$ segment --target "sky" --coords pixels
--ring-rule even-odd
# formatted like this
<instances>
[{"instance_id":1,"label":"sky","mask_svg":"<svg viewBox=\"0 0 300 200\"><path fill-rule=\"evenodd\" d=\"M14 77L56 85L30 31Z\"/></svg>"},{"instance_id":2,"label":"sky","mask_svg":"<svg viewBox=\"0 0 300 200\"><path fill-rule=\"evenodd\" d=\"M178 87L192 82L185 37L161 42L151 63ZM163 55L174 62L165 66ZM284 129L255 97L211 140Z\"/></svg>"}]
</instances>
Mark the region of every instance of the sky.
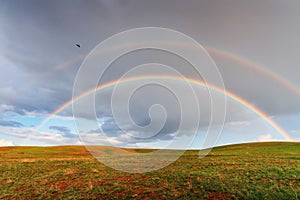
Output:
<instances>
[{"instance_id":1,"label":"sky","mask_svg":"<svg viewBox=\"0 0 300 200\"><path fill-rule=\"evenodd\" d=\"M219 0L181 1L177 0L153 1L114 0L104 1L55 0L47 1L30 0L26 1L1 0L0 12L0 146L39 145L108 145L134 147L163 148L174 142L174 148L200 148L205 146L205 141L212 135L214 145L267 141L300 141L300 65L299 54L300 50L299 1L265 0L242 1L238 0L223 1ZM87 87L93 77L101 69L97 64L98 60L93 62L94 68L82 75L84 61L92 50L109 37L127 30L144 27L158 27L175 30L189 36L202 45L216 65L220 73L227 95L212 87L208 88L198 83L206 77L197 77L192 66L180 57L160 50L148 49L133 51L120 57L109 66L102 78L98 82L100 86L117 80L136 66L149 63L161 63L161 66L149 65L147 69L130 75L153 77L146 79L137 79L119 84L118 96L113 99L115 83L74 101L73 110L70 100L92 88ZM175 78L168 79L169 74L162 65L167 65L189 79L189 85L195 93L188 92L187 84ZM143 81L150 82L155 80L171 85L169 89L156 84L151 84L142 87ZM106 46L107 54L96 56L96 60L117 52ZM222 123L218 120L211 123L212 113L219 119L223 119ZM193 49L187 49L195 58L198 52ZM198 117L198 108L201 115L195 131L195 121ZM132 94L128 89L140 86ZM225 114L223 106L224 95L226 97ZM94 105L90 103L92 97L96 100ZM210 98L214 97L213 105ZM115 106L110 106L114 100ZM91 108L96 112L90 113ZM75 44L80 44L80 49Z\"/></svg>"}]
</instances>

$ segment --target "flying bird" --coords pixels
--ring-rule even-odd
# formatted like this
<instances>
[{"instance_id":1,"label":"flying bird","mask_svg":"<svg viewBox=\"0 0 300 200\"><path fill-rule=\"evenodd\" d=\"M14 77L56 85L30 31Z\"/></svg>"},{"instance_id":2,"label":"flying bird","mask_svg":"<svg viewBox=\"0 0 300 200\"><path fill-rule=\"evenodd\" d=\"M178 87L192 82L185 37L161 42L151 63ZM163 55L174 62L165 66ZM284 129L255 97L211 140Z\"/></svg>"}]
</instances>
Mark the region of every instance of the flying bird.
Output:
<instances>
[{"instance_id":1,"label":"flying bird","mask_svg":"<svg viewBox=\"0 0 300 200\"><path fill-rule=\"evenodd\" d=\"M78 44L74 44L79 48L82 47Z\"/></svg>"}]
</instances>

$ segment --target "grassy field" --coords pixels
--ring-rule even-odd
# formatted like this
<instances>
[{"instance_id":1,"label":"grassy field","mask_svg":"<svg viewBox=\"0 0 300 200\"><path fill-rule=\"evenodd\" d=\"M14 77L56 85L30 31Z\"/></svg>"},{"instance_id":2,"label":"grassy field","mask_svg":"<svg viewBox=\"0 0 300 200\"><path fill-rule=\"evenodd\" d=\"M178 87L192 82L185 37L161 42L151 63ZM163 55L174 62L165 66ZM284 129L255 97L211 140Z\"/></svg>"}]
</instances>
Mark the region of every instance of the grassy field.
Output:
<instances>
[{"instance_id":1,"label":"grassy field","mask_svg":"<svg viewBox=\"0 0 300 200\"><path fill-rule=\"evenodd\" d=\"M177 161L165 168L152 172L140 174L132 174L114 170L100 163L83 147L68 146L64 147L0 147L0 199L54 199L115 199L119 198L126 199L226 199L300 199L300 143L252 143L219 147L214 149L209 155L202 159L198 158L199 151L188 151ZM103 147L103 152L107 152L108 147ZM140 153L144 150L132 150Z\"/></svg>"}]
</instances>

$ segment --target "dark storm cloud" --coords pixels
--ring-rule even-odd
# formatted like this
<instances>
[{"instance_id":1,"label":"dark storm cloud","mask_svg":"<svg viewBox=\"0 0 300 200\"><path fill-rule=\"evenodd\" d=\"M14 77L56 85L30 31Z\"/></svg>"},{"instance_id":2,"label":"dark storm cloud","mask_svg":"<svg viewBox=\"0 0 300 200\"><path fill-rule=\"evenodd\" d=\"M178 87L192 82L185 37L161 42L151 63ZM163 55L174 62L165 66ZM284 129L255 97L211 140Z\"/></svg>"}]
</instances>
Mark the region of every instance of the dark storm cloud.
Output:
<instances>
[{"instance_id":1,"label":"dark storm cloud","mask_svg":"<svg viewBox=\"0 0 300 200\"><path fill-rule=\"evenodd\" d=\"M14 121L8 121L0 120L0 126L15 127L22 127L25 126L21 123Z\"/></svg>"},{"instance_id":2,"label":"dark storm cloud","mask_svg":"<svg viewBox=\"0 0 300 200\"><path fill-rule=\"evenodd\" d=\"M110 122L105 122L101 127L101 131L110 136L117 136L126 133L135 132L136 130L131 127L133 126L130 125L125 129L124 130L120 129L120 128L112 118ZM156 136L150 139L155 139L159 138L159 140L161 136L164 135L172 134L173 132L169 131L175 126L175 123L171 123L166 125L156 134ZM138 135L143 136L143 134L145 135L148 133L143 133L142 132L138 133ZM98 131L100 131L99 129Z\"/></svg>"},{"instance_id":3,"label":"dark storm cloud","mask_svg":"<svg viewBox=\"0 0 300 200\"><path fill-rule=\"evenodd\" d=\"M75 138L76 136L77 135L73 134L69 128L62 126L51 126L48 128L56 131L57 131L63 135L64 137L71 138Z\"/></svg>"},{"instance_id":4,"label":"dark storm cloud","mask_svg":"<svg viewBox=\"0 0 300 200\"><path fill-rule=\"evenodd\" d=\"M26 111L44 112L50 113L72 97L72 88L76 73L85 55L97 44L113 34L132 28L147 26L158 26L175 29L189 35L202 44L208 46L214 46L236 52L252 60L268 67L272 70L300 85L298 75L300 74L298 54L300 50L299 1L290 1L286 4L282 1L188 1L64 1L29 1L23 2L10 0L1 2L0 13L0 53L1 57L0 68L3 73L0 74L0 104L13 105L16 112L22 114ZM284 86L265 75L247 68L241 67L242 63L237 63L222 57L211 52L222 74L226 88L249 101L260 108L268 114L277 115L295 113L300 113L299 101L300 97ZM151 98L153 92L142 95L143 104L132 106L133 119L138 123L146 125L149 120L145 114L150 104L155 103ZM169 134L175 131L178 124L178 112L172 112L174 104L169 103L166 96L160 100L166 105L171 117L164 128L164 132ZM112 72L120 72L124 65L131 66L140 62L148 61L145 55L115 63L112 67ZM108 104L104 99L98 108L102 115L111 115ZM101 127L108 131L115 132L119 131L113 122L107 122ZM57 67L79 56L84 56L64 69L53 70ZM203 124L207 123L205 119L210 117L204 107L204 119ZM117 76L112 73L106 78L109 80ZM161 55L155 62L167 59ZM72 115L69 108L64 115ZM76 48L75 43L81 43L81 48ZM61 128L55 130L69 133ZM188 74L192 73L184 67ZM82 109L84 113L85 105Z\"/></svg>"},{"instance_id":5,"label":"dark storm cloud","mask_svg":"<svg viewBox=\"0 0 300 200\"><path fill-rule=\"evenodd\" d=\"M130 123L125 130L120 129L120 127L116 123L112 117L111 119L106 121L101 127L101 129L98 129L89 131L89 133L101 133L107 137L108 138L117 138L117 140L121 143L125 145L128 144L135 144L140 142L147 143L161 141L166 140L172 140L174 136L174 132L171 132L167 129L173 129L174 125L170 124L166 126L160 131L158 133L151 137L145 137L149 133L141 132L136 132L136 131L131 125ZM86 134L87 139L88 138L88 134Z\"/></svg>"},{"instance_id":6,"label":"dark storm cloud","mask_svg":"<svg viewBox=\"0 0 300 200\"><path fill-rule=\"evenodd\" d=\"M66 101L70 99L72 94L72 87L76 72L85 55L89 51L99 42L103 39L97 34L96 38L93 34L99 33L99 27L105 27L101 20L97 22L97 26L92 26L93 21L95 24L95 19L105 15L107 9L99 2L91 2L82 4L78 1L53 1L49 2L45 1L29 1L25 3L13 1L2 2L1 9L1 27L3 27L0 33L2 37L0 37L2 45L0 48L1 53L8 62L13 63L16 67L15 71L9 71L1 76L9 76L14 80L13 84L1 83L1 92L3 96L2 100L14 105L16 109L25 109L50 112ZM79 56L83 57L76 62L70 63L67 69L55 70L56 67L68 62ZM78 49L73 45L78 42L82 43L82 48ZM7 68L7 66L1 65L1 68Z\"/></svg>"}]
</instances>

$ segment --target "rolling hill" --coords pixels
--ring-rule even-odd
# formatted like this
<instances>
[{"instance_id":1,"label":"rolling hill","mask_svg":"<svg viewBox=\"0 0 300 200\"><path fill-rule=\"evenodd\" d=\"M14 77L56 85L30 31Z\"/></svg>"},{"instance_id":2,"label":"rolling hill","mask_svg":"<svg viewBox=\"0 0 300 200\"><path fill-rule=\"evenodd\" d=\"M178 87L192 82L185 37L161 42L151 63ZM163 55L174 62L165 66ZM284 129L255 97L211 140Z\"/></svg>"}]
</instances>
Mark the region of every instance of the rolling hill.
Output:
<instances>
[{"instance_id":1,"label":"rolling hill","mask_svg":"<svg viewBox=\"0 0 300 200\"><path fill-rule=\"evenodd\" d=\"M282 199L299 199L300 195L300 143L280 142L271 142L269 143L253 143L224 146L214 148L205 158L199 159L199 151L187 151L177 161L166 167L156 171L139 174L131 174L112 169L99 162L82 146L33 147L0 147L0 154L0 199L51 199L55 198L70 199L173 199ZM114 147L102 147L97 150L108 157L111 152L118 153L118 149ZM140 149L125 149L128 151L138 153L146 153L154 150Z\"/></svg>"}]
</instances>

